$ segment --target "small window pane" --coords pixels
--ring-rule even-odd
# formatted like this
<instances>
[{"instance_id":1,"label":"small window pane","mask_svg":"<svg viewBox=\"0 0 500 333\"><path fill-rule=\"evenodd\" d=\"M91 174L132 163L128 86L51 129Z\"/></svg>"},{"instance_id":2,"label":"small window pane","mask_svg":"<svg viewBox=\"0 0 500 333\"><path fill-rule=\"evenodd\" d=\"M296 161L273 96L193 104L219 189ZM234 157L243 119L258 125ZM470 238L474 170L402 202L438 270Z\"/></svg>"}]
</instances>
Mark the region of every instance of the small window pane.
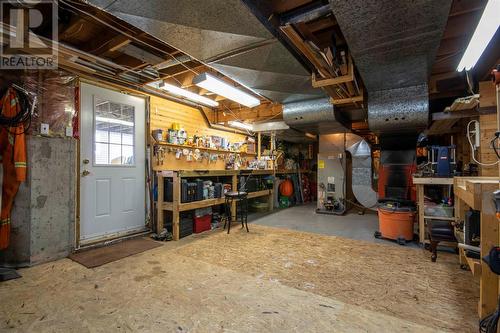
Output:
<instances>
[{"instance_id":1,"label":"small window pane","mask_svg":"<svg viewBox=\"0 0 500 333\"><path fill-rule=\"evenodd\" d=\"M121 144L121 130L119 125L117 126L111 126L109 134L110 136L110 140L109 142L113 144Z\"/></svg>"},{"instance_id":2,"label":"small window pane","mask_svg":"<svg viewBox=\"0 0 500 333\"><path fill-rule=\"evenodd\" d=\"M133 106L108 101L102 99L96 98L95 102L94 115L95 130L94 134L95 150L95 163L98 165L131 165L135 164L134 149L135 111Z\"/></svg>"},{"instance_id":3,"label":"small window pane","mask_svg":"<svg viewBox=\"0 0 500 333\"><path fill-rule=\"evenodd\" d=\"M122 148L123 164L128 165L133 165L134 163L134 147L132 146L123 145Z\"/></svg>"},{"instance_id":4,"label":"small window pane","mask_svg":"<svg viewBox=\"0 0 500 333\"><path fill-rule=\"evenodd\" d=\"M108 148L108 144L106 143L96 143L95 148L95 163L98 164L108 164L109 156Z\"/></svg>"},{"instance_id":5,"label":"small window pane","mask_svg":"<svg viewBox=\"0 0 500 333\"><path fill-rule=\"evenodd\" d=\"M122 164L121 155L121 145L110 144L109 147L109 164Z\"/></svg>"}]
</instances>

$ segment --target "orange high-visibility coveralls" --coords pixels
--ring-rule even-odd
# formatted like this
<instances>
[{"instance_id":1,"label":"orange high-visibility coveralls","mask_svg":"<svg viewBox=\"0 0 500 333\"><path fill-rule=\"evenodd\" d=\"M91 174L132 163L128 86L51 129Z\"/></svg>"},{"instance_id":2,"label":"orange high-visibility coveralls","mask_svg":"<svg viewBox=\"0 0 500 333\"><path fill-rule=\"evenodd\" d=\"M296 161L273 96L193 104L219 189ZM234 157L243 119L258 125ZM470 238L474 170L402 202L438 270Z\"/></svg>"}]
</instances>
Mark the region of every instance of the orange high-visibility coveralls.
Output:
<instances>
[{"instance_id":1,"label":"orange high-visibility coveralls","mask_svg":"<svg viewBox=\"0 0 500 333\"><path fill-rule=\"evenodd\" d=\"M10 234L10 215L14 200L21 182L26 181L26 151L24 131L24 123L15 127L3 128L0 129L0 154L2 159L3 169L2 203L0 215L0 250L7 248L9 244ZM13 117L19 112L21 107L15 89L9 88L6 94L0 101L1 114L5 117Z\"/></svg>"}]
</instances>

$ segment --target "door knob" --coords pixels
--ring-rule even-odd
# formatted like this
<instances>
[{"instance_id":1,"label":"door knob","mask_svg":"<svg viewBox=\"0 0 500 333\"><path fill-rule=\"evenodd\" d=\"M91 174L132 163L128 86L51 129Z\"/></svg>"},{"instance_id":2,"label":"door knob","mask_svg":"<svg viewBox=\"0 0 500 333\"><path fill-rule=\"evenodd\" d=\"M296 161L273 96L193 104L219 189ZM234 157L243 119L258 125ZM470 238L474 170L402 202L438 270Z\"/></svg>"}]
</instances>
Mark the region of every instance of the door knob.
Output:
<instances>
[{"instance_id":1,"label":"door knob","mask_svg":"<svg viewBox=\"0 0 500 333\"><path fill-rule=\"evenodd\" d=\"M89 162L89 159L84 159L83 162L83 164L89 164L90 160Z\"/></svg>"},{"instance_id":2,"label":"door knob","mask_svg":"<svg viewBox=\"0 0 500 333\"><path fill-rule=\"evenodd\" d=\"M87 170L83 170L82 175L84 177L89 175L91 173Z\"/></svg>"}]
</instances>

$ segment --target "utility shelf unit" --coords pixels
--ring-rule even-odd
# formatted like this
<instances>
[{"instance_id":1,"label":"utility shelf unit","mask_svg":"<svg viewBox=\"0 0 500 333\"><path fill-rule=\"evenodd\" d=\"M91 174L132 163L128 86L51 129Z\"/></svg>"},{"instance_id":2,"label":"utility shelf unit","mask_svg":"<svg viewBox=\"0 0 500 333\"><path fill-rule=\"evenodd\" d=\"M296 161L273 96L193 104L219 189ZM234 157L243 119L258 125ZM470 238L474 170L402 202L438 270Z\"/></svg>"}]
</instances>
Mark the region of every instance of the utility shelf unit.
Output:
<instances>
[{"instance_id":1,"label":"utility shelf unit","mask_svg":"<svg viewBox=\"0 0 500 333\"><path fill-rule=\"evenodd\" d=\"M173 240L179 240L180 234L179 230L180 212L219 205L226 203L224 197L191 202L187 203L181 203L181 178L188 178L219 177L231 177L232 188L236 189L238 185L238 176L261 175L273 175L274 170L214 170L192 171L157 171L158 189L158 200L156 204L157 208L156 223L156 229L159 233L163 229L164 217L164 211L172 211L172 226ZM267 190L257 191L248 193L248 199L268 196L269 210L273 210L273 188ZM164 202L164 178L172 178L173 182L173 202ZM236 203L232 204L231 213L233 221L236 211Z\"/></svg>"},{"instance_id":2,"label":"utility shelf unit","mask_svg":"<svg viewBox=\"0 0 500 333\"><path fill-rule=\"evenodd\" d=\"M455 205L455 215L458 220L464 220L466 211L470 208L480 211L480 258L484 257L490 250L494 246L500 245L500 222L496 217L496 210L493 199L493 191L500 189L500 177L454 177L454 183ZM498 276L492 272L484 261L466 257L464 251L460 248L460 264L464 264L468 265L473 275L480 279L480 297L478 309L479 318L482 318L495 310L498 298L500 294L499 286L500 280Z\"/></svg>"},{"instance_id":3,"label":"utility shelf unit","mask_svg":"<svg viewBox=\"0 0 500 333\"><path fill-rule=\"evenodd\" d=\"M421 244L428 244L429 240L426 237L426 233L425 220L434 220L455 221L455 217L426 216L425 213L424 190L426 185L440 185L452 187L453 183L453 178L427 177L413 177L413 182L416 186L417 192L417 200L419 223L419 240ZM450 246L455 246L457 245L452 243L446 242L440 242L440 244Z\"/></svg>"}]
</instances>

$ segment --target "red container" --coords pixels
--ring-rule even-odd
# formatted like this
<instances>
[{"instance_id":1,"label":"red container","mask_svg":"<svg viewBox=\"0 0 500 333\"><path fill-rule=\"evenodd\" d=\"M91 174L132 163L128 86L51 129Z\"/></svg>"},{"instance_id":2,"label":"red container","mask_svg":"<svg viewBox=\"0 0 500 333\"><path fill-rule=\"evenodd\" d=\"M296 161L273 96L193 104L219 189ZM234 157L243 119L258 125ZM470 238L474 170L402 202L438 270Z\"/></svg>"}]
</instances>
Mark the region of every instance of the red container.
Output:
<instances>
[{"instance_id":1,"label":"red container","mask_svg":"<svg viewBox=\"0 0 500 333\"><path fill-rule=\"evenodd\" d=\"M209 214L204 216L198 217L194 217L194 233L200 233L206 231L211 230L211 226L212 216L213 215Z\"/></svg>"}]
</instances>

